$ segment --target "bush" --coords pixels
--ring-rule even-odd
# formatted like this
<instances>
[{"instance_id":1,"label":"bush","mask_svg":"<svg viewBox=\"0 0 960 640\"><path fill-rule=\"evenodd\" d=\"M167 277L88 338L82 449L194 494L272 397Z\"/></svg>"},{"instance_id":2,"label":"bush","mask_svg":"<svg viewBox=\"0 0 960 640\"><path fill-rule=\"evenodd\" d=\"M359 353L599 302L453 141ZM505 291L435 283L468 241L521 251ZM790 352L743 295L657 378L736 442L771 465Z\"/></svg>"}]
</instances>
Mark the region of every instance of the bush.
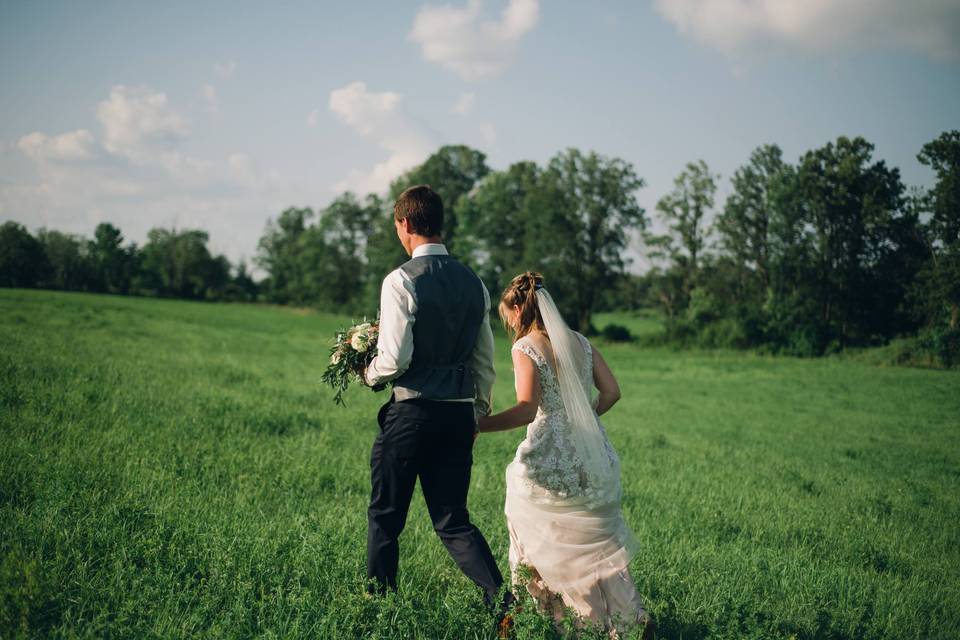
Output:
<instances>
[{"instance_id":1,"label":"bush","mask_svg":"<svg viewBox=\"0 0 960 640\"><path fill-rule=\"evenodd\" d=\"M690 322L682 318L668 318L665 322L665 341L679 347L687 347L694 344L698 333L698 328Z\"/></svg>"},{"instance_id":2,"label":"bush","mask_svg":"<svg viewBox=\"0 0 960 640\"><path fill-rule=\"evenodd\" d=\"M628 328L624 326L616 324L609 324L604 327L601 333L602 337L613 342L629 342L633 340L633 337Z\"/></svg>"},{"instance_id":3,"label":"bush","mask_svg":"<svg viewBox=\"0 0 960 640\"><path fill-rule=\"evenodd\" d=\"M947 327L932 327L923 330L917 337L917 345L919 349L930 354L940 365L949 368L960 365L960 327L953 328Z\"/></svg>"},{"instance_id":4,"label":"bush","mask_svg":"<svg viewBox=\"0 0 960 640\"><path fill-rule=\"evenodd\" d=\"M957 367L960 361L956 352L950 353L949 348L951 341L949 329L934 329L928 328L918 335L895 338L885 345L860 349L856 348L848 349L853 358L871 365L887 365L929 368L944 368Z\"/></svg>"},{"instance_id":5,"label":"bush","mask_svg":"<svg viewBox=\"0 0 960 640\"><path fill-rule=\"evenodd\" d=\"M781 354L801 357L812 357L823 355L825 349L823 333L816 325L810 324L798 326L784 337L787 339L780 349Z\"/></svg>"},{"instance_id":6,"label":"bush","mask_svg":"<svg viewBox=\"0 0 960 640\"><path fill-rule=\"evenodd\" d=\"M748 337L741 323L735 318L723 318L705 325L698 334L698 342L700 346L710 348L745 348L750 346Z\"/></svg>"}]
</instances>

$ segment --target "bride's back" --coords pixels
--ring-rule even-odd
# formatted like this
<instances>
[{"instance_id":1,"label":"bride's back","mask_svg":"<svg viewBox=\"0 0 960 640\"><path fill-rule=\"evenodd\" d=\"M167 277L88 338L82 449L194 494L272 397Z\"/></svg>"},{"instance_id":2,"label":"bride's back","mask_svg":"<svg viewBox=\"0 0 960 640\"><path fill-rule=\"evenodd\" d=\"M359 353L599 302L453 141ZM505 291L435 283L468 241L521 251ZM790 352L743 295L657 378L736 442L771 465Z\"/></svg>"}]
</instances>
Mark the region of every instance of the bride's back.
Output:
<instances>
[{"instance_id":1,"label":"bride's back","mask_svg":"<svg viewBox=\"0 0 960 640\"><path fill-rule=\"evenodd\" d=\"M573 351L573 358L577 373L580 378L589 397L592 390L592 360L588 351L588 340L577 332L571 330L575 340L581 347ZM554 379L557 380L557 361L551 341L545 332L534 331L521 338L533 347L543 359Z\"/></svg>"}]
</instances>

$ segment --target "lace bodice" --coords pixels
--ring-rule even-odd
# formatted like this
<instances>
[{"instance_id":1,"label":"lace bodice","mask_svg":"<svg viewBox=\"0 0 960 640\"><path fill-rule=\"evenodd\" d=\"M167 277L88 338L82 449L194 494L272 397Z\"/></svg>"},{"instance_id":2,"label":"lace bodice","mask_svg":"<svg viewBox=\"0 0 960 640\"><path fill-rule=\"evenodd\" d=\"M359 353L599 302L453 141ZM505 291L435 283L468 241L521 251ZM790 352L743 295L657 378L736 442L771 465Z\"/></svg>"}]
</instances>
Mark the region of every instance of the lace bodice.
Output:
<instances>
[{"instance_id":1,"label":"lace bodice","mask_svg":"<svg viewBox=\"0 0 960 640\"><path fill-rule=\"evenodd\" d=\"M525 353L534 363L539 374L540 399L536 416L527 428L526 438L519 445L514 461L514 473L521 486L528 498L546 502L567 501L580 498L592 503L606 503L614 499L619 500L619 461L606 436L605 430L600 426L608 461L614 472L615 484L597 488L590 479L596 475L590 473L576 450L559 385L552 363L530 336L524 336L513 345L513 349ZM593 385L592 349L588 339L574 331L583 348L585 357L578 373L588 397L592 397Z\"/></svg>"}]
</instances>

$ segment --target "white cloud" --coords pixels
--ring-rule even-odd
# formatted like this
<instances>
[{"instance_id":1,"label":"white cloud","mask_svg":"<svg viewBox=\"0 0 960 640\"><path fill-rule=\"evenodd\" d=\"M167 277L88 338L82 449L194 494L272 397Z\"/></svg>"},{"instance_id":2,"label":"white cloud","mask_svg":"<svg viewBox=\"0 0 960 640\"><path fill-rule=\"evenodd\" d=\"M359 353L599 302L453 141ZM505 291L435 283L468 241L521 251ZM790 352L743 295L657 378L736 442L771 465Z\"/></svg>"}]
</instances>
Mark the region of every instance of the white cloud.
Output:
<instances>
[{"instance_id":1,"label":"white cloud","mask_svg":"<svg viewBox=\"0 0 960 640\"><path fill-rule=\"evenodd\" d=\"M145 87L128 87L119 85L112 88L109 98L97 106L97 116L104 130L104 146L109 152L143 162L148 161L159 152L169 149L189 133L189 124L187 120L168 106L166 94Z\"/></svg>"},{"instance_id":2,"label":"white cloud","mask_svg":"<svg viewBox=\"0 0 960 640\"><path fill-rule=\"evenodd\" d=\"M188 121L168 105L165 94L143 87L114 86L109 96L97 106L97 117L102 127L102 135L99 145L92 133L83 129L55 136L36 131L19 139L16 146L50 176L59 172L54 164L59 162L84 160L100 169L136 168L140 170L176 174L190 184L198 184L217 176L214 163L185 155L179 148L189 132Z\"/></svg>"},{"instance_id":3,"label":"white cloud","mask_svg":"<svg viewBox=\"0 0 960 640\"><path fill-rule=\"evenodd\" d=\"M49 136L41 132L35 132L21 137L17 143L17 147L25 154L32 159L39 162L54 161L75 161L91 159L95 153L95 141L93 135L84 129L74 131L54 136Z\"/></svg>"},{"instance_id":4,"label":"white cloud","mask_svg":"<svg viewBox=\"0 0 960 640\"><path fill-rule=\"evenodd\" d=\"M496 130L493 124L489 123L481 125L480 131L483 142L487 147L494 145L497 139Z\"/></svg>"},{"instance_id":5,"label":"white cloud","mask_svg":"<svg viewBox=\"0 0 960 640\"><path fill-rule=\"evenodd\" d=\"M317 177L308 171L294 176L261 167L247 154L236 153L211 159L192 157L183 150L189 130L186 118L175 111L163 94L146 88L115 87L96 110L103 129L93 132L82 129L58 135L36 132L21 137L10 144L0 144L0 219L14 219L33 229L41 226L89 236L98 222L109 221L120 227L129 241L144 242L148 229L158 226L205 229L210 232L212 250L226 253L231 260L252 256L267 217L276 214L291 204L314 205L330 195Z\"/></svg>"},{"instance_id":6,"label":"white cloud","mask_svg":"<svg viewBox=\"0 0 960 640\"><path fill-rule=\"evenodd\" d=\"M328 107L335 115L362 135L376 143L390 154L386 160L377 164L369 172L355 170L333 187L338 191L349 189L360 193L383 192L394 178L423 161L436 148L433 139L404 113L401 107L401 96L393 92L369 92L364 82L354 82L331 92Z\"/></svg>"},{"instance_id":7,"label":"white cloud","mask_svg":"<svg viewBox=\"0 0 960 640\"><path fill-rule=\"evenodd\" d=\"M457 101L452 108L452 112L461 115L467 115L472 109L475 103L475 94L471 92L467 92L460 95Z\"/></svg>"},{"instance_id":8,"label":"white cloud","mask_svg":"<svg viewBox=\"0 0 960 640\"><path fill-rule=\"evenodd\" d=\"M331 111L349 125L355 128L362 134L369 135L397 114L401 96L397 93L388 91L380 93L369 92L364 82L356 81L346 86L332 91L329 100L329 107Z\"/></svg>"},{"instance_id":9,"label":"white cloud","mask_svg":"<svg viewBox=\"0 0 960 640\"><path fill-rule=\"evenodd\" d=\"M227 163L230 170L238 179L245 180L250 180L256 176L252 160L247 154L239 153L232 153L227 158Z\"/></svg>"},{"instance_id":10,"label":"white cloud","mask_svg":"<svg viewBox=\"0 0 960 640\"><path fill-rule=\"evenodd\" d=\"M218 76L224 79L230 79L234 74L237 66L235 61L230 61L223 63L215 63L213 66L214 73Z\"/></svg>"},{"instance_id":11,"label":"white cloud","mask_svg":"<svg viewBox=\"0 0 960 640\"><path fill-rule=\"evenodd\" d=\"M201 89L203 97L206 102L209 109L215 112L218 108L218 94L215 86L211 84L204 84Z\"/></svg>"},{"instance_id":12,"label":"white cloud","mask_svg":"<svg viewBox=\"0 0 960 640\"><path fill-rule=\"evenodd\" d=\"M316 127L319 121L319 117L320 109L314 109L307 115L306 122L309 127L314 128Z\"/></svg>"},{"instance_id":13,"label":"white cloud","mask_svg":"<svg viewBox=\"0 0 960 640\"><path fill-rule=\"evenodd\" d=\"M657 11L681 32L730 55L741 54L758 47L781 46L812 51L863 48L869 49L890 48L913 50L939 60L957 60L960 56L960 4L954 0L765 0L654 0Z\"/></svg>"},{"instance_id":14,"label":"white cloud","mask_svg":"<svg viewBox=\"0 0 960 640\"><path fill-rule=\"evenodd\" d=\"M306 176L282 179L276 171L263 170L247 155L238 152L211 162L188 159L209 168L196 174L187 170L171 171L162 166L144 166L117 156L102 153L91 161L62 163L35 161L22 170L15 181L0 181L0 220L15 219L32 230L42 226L89 237L98 222L108 221L118 226L128 240L142 245L150 228L175 226L179 228L202 229L210 232L210 250L225 253L234 263L242 257L251 258L267 219L293 204L301 206L314 205L329 195L316 177ZM12 150L0 153L0 166L8 175L10 169L20 169Z\"/></svg>"},{"instance_id":15,"label":"white cloud","mask_svg":"<svg viewBox=\"0 0 960 640\"><path fill-rule=\"evenodd\" d=\"M244 153L231 153L226 159L228 178L234 185L258 191L272 191L280 193L287 189L292 188L291 181L286 179L276 170L266 171L261 167L248 155Z\"/></svg>"},{"instance_id":16,"label":"white cloud","mask_svg":"<svg viewBox=\"0 0 960 640\"><path fill-rule=\"evenodd\" d=\"M469 0L466 6L430 5L422 7L415 17L409 38L419 44L424 58L456 73L466 80L473 80L498 74L512 61L520 38L535 27L539 18L538 0L510 0L501 13L499 21L482 20L481 16L482 0Z\"/></svg>"}]
</instances>

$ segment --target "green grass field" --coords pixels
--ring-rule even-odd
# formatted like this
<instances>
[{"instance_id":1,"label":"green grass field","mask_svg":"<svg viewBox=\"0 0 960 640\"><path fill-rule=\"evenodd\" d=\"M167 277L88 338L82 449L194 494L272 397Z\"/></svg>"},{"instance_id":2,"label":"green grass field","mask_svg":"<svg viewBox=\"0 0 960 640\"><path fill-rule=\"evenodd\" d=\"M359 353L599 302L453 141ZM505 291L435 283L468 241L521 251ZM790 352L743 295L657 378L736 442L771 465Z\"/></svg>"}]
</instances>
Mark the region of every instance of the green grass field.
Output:
<instances>
[{"instance_id":1,"label":"green grass field","mask_svg":"<svg viewBox=\"0 0 960 640\"><path fill-rule=\"evenodd\" d=\"M419 492L401 541L401 589L385 600L363 598L369 448L376 432L375 411L386 396L351 389L346 408L335 407L319 382L329 337L346 318L275 308L0 289L0 637L486 638L492 628L477 591L457 570L431 529ZM678 352L599 344L620 380L625 397L604 420L623 461L624 511L642 546L631 568L665 638L960 638L960 375L951 372L874 366L845 359L800 360L730 352ZM508 540L502 511L503 471L523 433L517 431L479 437L471 493L471 515L487 535L505 573ZM503 409L513 400L508 343L498 337L496 406ZM556 637L547 623L528 610L518 617L517 638Z\"/></svg>"},{"instance_id":2,"label":"green grass field","mask_svg":"<svg viewBox=\"0 0 960 640\"><path fill-rule=\"evenodd\" d=\"M628 329L633 337L642 340L659 336L665 332L662 320L656 313L646 310L633 312L607 312L595 314L593 321L594 326L599 330L610 324L617 324Z\"/></svg>"}]
</instances>

